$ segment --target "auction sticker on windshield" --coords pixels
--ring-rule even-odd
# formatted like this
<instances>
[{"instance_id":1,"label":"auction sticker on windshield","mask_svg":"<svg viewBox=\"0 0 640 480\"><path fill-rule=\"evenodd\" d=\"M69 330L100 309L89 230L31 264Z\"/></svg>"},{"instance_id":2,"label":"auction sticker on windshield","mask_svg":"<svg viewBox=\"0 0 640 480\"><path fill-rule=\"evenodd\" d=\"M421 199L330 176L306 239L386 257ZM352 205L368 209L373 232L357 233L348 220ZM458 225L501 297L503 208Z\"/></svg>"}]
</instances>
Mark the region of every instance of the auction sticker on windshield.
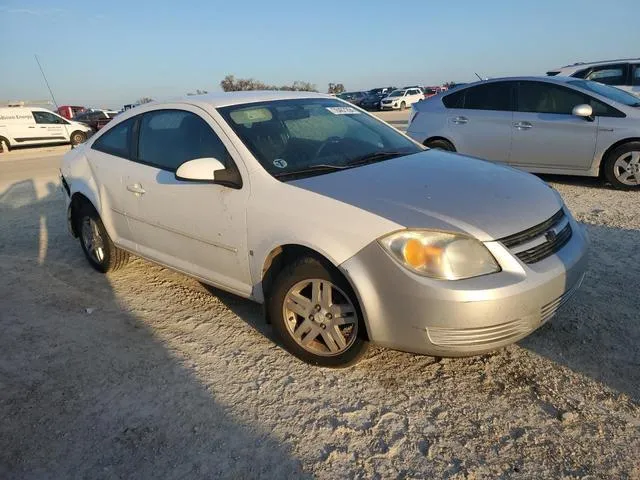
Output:
<instances>
[{"instance_id":1,"label":"auction sticker on windshield","mask_svg":"<svg viewBox=\"0 0 640 480\"><path fill-rule=\"evenodd\" d=\"M326 107L327 110L336 115L343 115L360 114L361 112L351 107L346 106L348 107Z\"/></svg>"}]
</instances>

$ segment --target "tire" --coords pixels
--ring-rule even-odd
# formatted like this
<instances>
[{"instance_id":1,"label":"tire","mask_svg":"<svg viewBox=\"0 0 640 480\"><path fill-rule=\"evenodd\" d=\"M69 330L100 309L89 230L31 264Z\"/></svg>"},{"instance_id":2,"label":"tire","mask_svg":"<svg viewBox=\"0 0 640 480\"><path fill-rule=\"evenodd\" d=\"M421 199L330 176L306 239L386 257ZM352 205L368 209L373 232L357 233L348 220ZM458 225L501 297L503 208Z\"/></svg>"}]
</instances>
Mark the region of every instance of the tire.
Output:
<instances>
[{"instance_id":1,"label":"tire","mask_svg":"<svg viewBox=\"0 0 640 480\"><path fill-rule=\"evenodd\" d=\"M635 190L640 189L640 142L635 141L626 143L617 147L607 154L604 164L603 171L605 178L614 188L624 190Z\"/></svg>"},{"instance_id":2,"label":"tire","mask_svg":"<svg viewBox=\"0 0 640 480\"><path fill-rule=\"evenodd\" d=\"M433 149L438 149L446 151L455 152L455 147L451 143L446 140L442 139L436 139L426 142L425 144L428 148Z\"/></svg>"},{"instance_id":3,"label":"tire","mask_svg":"<svg viewBox=\"0 0 640 480\"><path fill-rule=\"evenodd\" d=\"M75 131L71 134L70 139L70 143L74 146L84 142L85 141L87 137L85 133L80 131Z\"/></svg>"},{"instance_id":4,"label":"tire","mask_svg":"<svg viewBox=\"0 0 640 480\"><path fill-rule=\"evenodd\" d=\"M400 111L404 111L406 108L406 104L403 100L400 105Z\"/></svg>"},{"instance_id":5,"label":"tire","mask_svg":"<svg viewBox=\"0 0 640 480\"><path fill-rule=\"evenodd\" d=\"M275 331L288 351L298 358L310 364L327 367L340 368L355 364L369 348L361 310L352 289L344 276L332 266L321 260L313 257L303 257L287 265L277 276L267 302L268 315ZM331 291L331 299L326 296L327 291Z\"/></svg>"},{"instance_id":6,"label":"tire","mask_svg":"<svg viewBox=\"0 0 640 480\"><path fill-rule=\"evenodd\" d=\"M9 152L11 149L11 147L8 139L0 136L0 152L7 151L5 152Z\"/></svg>"},{"instance_id":7,"label":"tire","mask_svg":"<svg viewBox=\"0 0 640 480\"><path fill-rule=\"evenodd\" d=\"M74 220L76 223L75 227L83 250L88 261L93 268L101 273L105 273L117 270L126 264L129 258L129 254L123 250L116 247L111 240L98 214L92 205L85 203L80 208Z\"/></svg>"}]
</instances>

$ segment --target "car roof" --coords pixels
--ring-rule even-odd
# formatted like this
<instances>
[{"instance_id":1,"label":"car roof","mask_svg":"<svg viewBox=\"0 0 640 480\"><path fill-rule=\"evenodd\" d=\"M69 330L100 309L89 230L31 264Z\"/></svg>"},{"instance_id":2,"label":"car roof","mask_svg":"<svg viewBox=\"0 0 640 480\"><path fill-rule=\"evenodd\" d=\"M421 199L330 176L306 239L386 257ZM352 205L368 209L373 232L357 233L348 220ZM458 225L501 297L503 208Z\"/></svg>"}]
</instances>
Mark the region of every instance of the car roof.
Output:
<instances>
[{"instance_id":1,"label":"car roof","mask_svg":"<svg viewBox=\"0 0 640 480\"><path fill-rule=\"evenodd\" d=\"M588 62L577 62L573 64L566 65L555 69L556 70L575 68L577 69L597 65L601 65L614 64L622 62L640 62L640 56L635 58L623 58L619 59L598 61Z\"/></svg>"},{"instance_id":2,"label":"car roof","mask_svg":"<svg viewBox=\"0 0 640 480\"><path fill-rule=\"evenodd\" d=\"M541 81L549 83L555 83L559 84L566 83L570 81L582 80L573 77L561 76L520 76L516 77L502 77L494 78L463 84L457 84L453 90L448 90L454 92L458 91L482 84L503 81ZM442 92L446 94L448 92Z\"/></svg>"},{"instance_id":3,"label":"car roof","mask_svg":"<svg viewBox=\"0 0 640 480\"><path fill-rule=\"evenodd\" d=\"M193 95L172 99L166 102L157 102L160 103L185 103L197 105L208 105L214 108L268 101L308 98L320 98L335 99L334 96L312 92L284 91L241 91L239 92L224 92L201 95Z\"/></svg>"}]
</instances>

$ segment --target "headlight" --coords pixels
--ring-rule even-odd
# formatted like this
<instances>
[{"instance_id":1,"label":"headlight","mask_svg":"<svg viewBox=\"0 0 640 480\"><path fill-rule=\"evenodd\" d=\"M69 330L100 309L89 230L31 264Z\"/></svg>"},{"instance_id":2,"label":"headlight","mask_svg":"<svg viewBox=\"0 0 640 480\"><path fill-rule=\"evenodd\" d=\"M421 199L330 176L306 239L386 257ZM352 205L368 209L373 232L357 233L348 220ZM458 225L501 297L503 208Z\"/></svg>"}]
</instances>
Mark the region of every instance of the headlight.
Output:
<instances>
[{"instance_id":1,"label":"headlight","mask_svg":"<svg viewBox=\"0 0 640 480\"><path fill-rule=\"evenodd\" d=\"M422 230L405 230L390 234L380 239L379 243L390 253L393 258L406 268L415 273L437 279L456 280L479 276L500 271L500 267L486 247L480 242L470 237L442 232Z\"/></svg>"}]
</instances>

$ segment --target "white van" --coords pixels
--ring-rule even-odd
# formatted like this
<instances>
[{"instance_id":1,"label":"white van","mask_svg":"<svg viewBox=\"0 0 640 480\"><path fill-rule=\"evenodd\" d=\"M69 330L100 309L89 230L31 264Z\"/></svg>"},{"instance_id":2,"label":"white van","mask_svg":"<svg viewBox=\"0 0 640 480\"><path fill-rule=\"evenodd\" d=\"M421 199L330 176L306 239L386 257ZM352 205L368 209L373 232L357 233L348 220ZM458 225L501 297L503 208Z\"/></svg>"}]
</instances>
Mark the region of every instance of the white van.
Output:
<instances>
[{"instance_id":1,"label":"white van","mask_svg":"<svg viewBox=\"0 0 640 480\"><path fill-rule=\"evenodd\" d=\"M74 145L84 142L90 135L93 129L80 123L68 120L48 110L41 108L7 107L0 109L0 143L4 143L4 147L9 149L16 146L22 146L57 143L70 143Z\"/></svg>"}]
</instances>

